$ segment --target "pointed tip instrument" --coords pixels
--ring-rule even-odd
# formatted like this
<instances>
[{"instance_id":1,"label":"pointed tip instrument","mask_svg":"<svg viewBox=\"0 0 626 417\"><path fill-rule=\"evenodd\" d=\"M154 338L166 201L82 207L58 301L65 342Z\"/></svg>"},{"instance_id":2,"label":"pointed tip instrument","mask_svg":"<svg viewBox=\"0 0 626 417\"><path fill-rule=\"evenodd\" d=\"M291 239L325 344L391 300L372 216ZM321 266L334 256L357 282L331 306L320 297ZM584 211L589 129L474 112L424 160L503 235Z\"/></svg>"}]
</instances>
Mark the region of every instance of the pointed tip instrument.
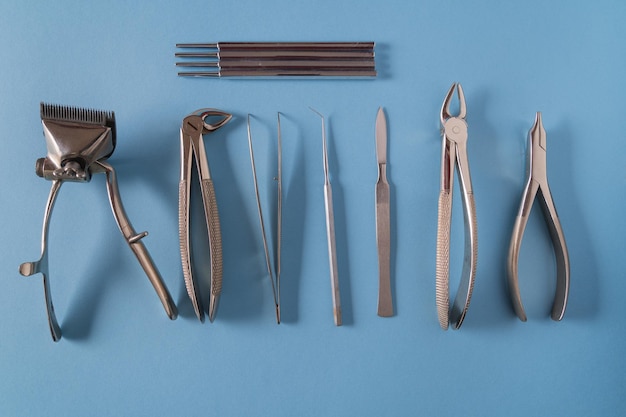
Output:
<instances>
[{"instance_id":1,"label":"pointed tip instrument","mask_svg":"<svg viewBox=\"0 0 626 417\"><path fill-rule=\"evenodd\" d=\"M326 223L331 284L334 321L336 326L342 326L342 312L341 307L336 248L333 204L332 195L332 189L329 174L328 156L326 136L325 119L321 113L314 109L309 108L321 118L322 136L323 170L324 168L324 195Z\"/></svg>"},{"instance_id":2,"label":"pointed tip instrument","mask_svg":"<svg viewBox=\"0 0 626 417\"><path fill-rule=\"evenodd\" d=\"M518 278L518 264L522 240L529 216L535 199L539 201L546 221L552 242L556 261L556 290L550 318L559 322L564 316L568 298L570 282L570 268L569 257L564 235L547 180L546 149L546 132L543 126L541 113L537 111L534 123L528 135L527 180L514 226L510 244L507 267L507 273L510 295L516 314L521 321L526 321L527 317L522 303Z\"/></svg>"},{"instance_id":3,"label":"pointed tip instrument","mask_svg":"<svg viewBox=\"0 0 626 417\"><path fill-rule=\"evenodd\" d=\"M247 121L247 131L253 181L263 243L266 265L271 284L275 307L275 311L277 324L281 324L280 293L280 276L281 270L280 265L281 261L282 219L282 141L280 123L280 113L278 113L277 120L278 131L277 138L277 175L276 179L277 183L277 229L274 266L272 264L266 232L265 225L259 191L252 140L250 121L250 114L248 114Z\"/></svg>"},{"instance_id":4,"label":"pointed tip instrument","mask_svg":"<svg viewBox=\"0 0 626 417\"><path fill-rule=\"evenodd\" d=\"M378 257L379 282L378 303L378 315L382 317L388 317L393 316L393 303L391 290L390 273L390 242L391 238L390 233L390 188L387 179L387 123L385 113L381 106L377 112L375 131L377 164L378 166L378 176L375 188L375 200L376 234Z\"/></svg>"}]
</instances>

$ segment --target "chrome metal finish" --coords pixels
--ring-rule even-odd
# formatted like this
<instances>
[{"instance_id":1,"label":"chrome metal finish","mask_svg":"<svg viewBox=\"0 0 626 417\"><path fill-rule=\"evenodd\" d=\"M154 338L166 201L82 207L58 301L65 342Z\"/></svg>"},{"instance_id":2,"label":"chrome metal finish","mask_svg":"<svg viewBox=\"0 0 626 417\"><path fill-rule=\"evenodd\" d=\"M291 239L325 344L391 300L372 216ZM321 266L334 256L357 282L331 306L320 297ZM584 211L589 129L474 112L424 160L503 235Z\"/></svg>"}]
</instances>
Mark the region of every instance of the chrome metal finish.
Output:
<instances>
[{"instance_id":1,"label":"chrome metal finish","mask_svg":"<svg viewBox=\"0 0 626 417\"><path fill-rule=\"evenodd\" d=\"M375 42L221 42L217 43L177 43L176 48L199 48L216 49L220 51L231 50L308 50L316 51L319 50L371 50L375 47Z\"/></svg>"},{"instance_id":2,"label":"chrome metal finish","mask_svg":"<svg viewBox=\"0 0 626 417\"><path fill-rule=\"evenodd\" d=\"M546 147L546 132L543 126L541 113L537 112L534 124L528 134L527 181L522 195L520 207L516 218L510 244L507 267L510 296L516 313L521 321L526 321L527 317L522 303L518 278L518 266L521 243L530 212L536 196L539 200L551 237L556 261L557 277L556 291L551 316L554 321L561 321L564 315L568 299L570 280L570 267L568 251L559 218L555 207L547 180Z\"/></svg>"},{"instance_id":3,"label":"chrome metal finish","mask_svg":"<svg viewBox=\"0 0 626 417\"><path fill-rule=\"evenodd\" d=\"M198 67L215 68L235 70L270 69L274 68L279 69L303 70L312 69L335 69L348 70L352 69L356 70L361 69L375 70L375 66L373 62L359 60L339 59L310 59L309 58L296 60L281 59L267 60L254 60L248 59L212 61L191 61L177 62L175 66L186 67Z\"/></svg>"},{"instance_id":4,"label":"chrome metal finish","mask_svg":"<svg viewBox=\"0 0 626 417\"><path fill-rule=\"evenodd\" d=\"M168 316L172 319L176 318L178 314L177 309L149 253L141 240L149 234L146 231L139 233L135 231L127 216L120 197L116 174L112 166L104 161L95 161L93 171L105 173L107 180L107 189L111 207L118 226L127 243L135 255L158 295Z\"/></svg>"},{"instance_id":5,"label":"chrome metal finish","mask_svg":"<svg viewBox=\"0 0 626 417\"><path fill-rule=\"evenodd\" d=\"M226 78L238 78L255 77L262 78L285 77L294 78L301 77L305 78L316 77L349 78L354 77L376 77L376 70L368 69L355 69L351 67L346 69L320 68L307 69L279 68L247 69L228 69L211 72L212 71L184 72L178 72L178 76L189 77Z\"/></svg>"},{"instance_id":6,"label":"chrome metal finish","mask_svg":"<svg viewBox=\"0 0 626 417\"><path fill-rule=\"evenodd\" d=\"M60 180L82 182L88 182L90 178L90 167L95 161L108 158L113 152L115 148L115 118L114 113L95 110L41 103L40 110L43 130L48 152L47 157L38 161L36 172L39 176L49 180Z\"/></svg>"},{"instance_id":7,"label":"chrome metal finish","mask_svg":"<svg viewBox=\"0 0 626 417\"><path fill-rule=\"evenodd\" d=\"M451 322L454 329L460 329L470 304L475 279L477 260L477 221L467 153L467 125L465 121L466 113L465 97L460 83L453 83L444 100L441 111L440 119L442 127L442 147L441 186L439 199L437 245L436 282L436 299L440 326L446 330ZM452 202L452 190L455 168L458 169L463 206L465 230L465 244L463 268L459 285L454 301L451 308L449 304L449 260ZM458 95L459 105L459 113L455 116L450 114L450 105L455 89Z\"/></svg>"},{"instance_id":8,"label":"chrome metal finish","mask_svg":"<svg viewBox=\"0 0 626 417\"><path fill-rule=\"evenodd\" d=\"M386 177L387 163L387 126L385 114L381 106L378 111L376 121L375 135L376 141L376 152L378 167L378 177L375 188L376 212L376 234L378 255L379 275L378 315L382 317L388 317L393 316L393 303L391 289L390 266L390 259L391 255L390 244L391 239L390 232L390 188Z\"/></svg>"},{"instance_id":9,"label":"chrome metal finish","mask_svg":"<svg viewBox=\"0 0 626 417\"><path fill-rule=\"evenodd\" d=\"M26 262L21 264L19 268L20 274L24 276L31 276L40 272L43 276L44 292L49 326L52 337L55 342L61 340L62 333L55 314L51 296L49 280L49 272L48 253L47 249L48 245L49 222L58 192L63 182L60 180L53 180L44 215L41 245L41 256L39 260L32 262Z\"/></svg>"},{"instance_id":10,"label":"chrome metal finish","mask_svg":"<svg viewBox=\"0 0 626 417\"><path fill-rule=\"evenodd\" d=\"M219 59L219 62L227 62L233 60L244 60L265 61L270 62L274 60L286 59L295 61L304 60L316 60L314 59L327 60L374 61L375 53L373 49L364 51L350 51L347 54L346 51L326 50L305 51L299 50L248 50L206 51L202 50L196 51L176 52L174 57L183 58L206 58Z\"/></svg>"},{"instance_id":11,"label":"chrome metal finish","mask_svg":"<svg viewBox=\"0 0 626 417\"><path fill-rule=\"evenodd\" d=\"M219 298L221 293L223 268L221 230L216 197L202 135L215 131L230 121L233 115L214 109L201 109L184 118L180 131L181 151L181 174L179 186L179 239L183 274L188 294L193 305L195 313L200 321L204 321L204 309L198 283L194 276L191 255L191 244L189 219L192 169L194 161L197 167L208 234L211 269L211 276L208 312L209 319L212 323L216 315ZM208 118L219 118L216 122L210 123Z\"/></svg>"},{"instance_id":12,"label":"chrome metal finish","mask_svg":"<svg viewBox=\"0 0 626 417\"><path fill-rule=\"evenodd\" d=\"M211 71L182 71L177 74L181 76L220 78L225 77L336 77L343 78L376 76L374 46L374 42L272 42L226 43L194 44L177 44L177 48L188 49L183 52L176 52L175 56L182 59L197 58L205 58L205 61L182 61L175 63L179 67L205 68Z\"/></svg>"},{"instance_id":13,"label":"chrome metal finish","mask_svg":"<svg viewBox=\"0 0 626 417\"><path fill-rule=\"evenodd\" d=\"M268 274L270 278L275 306L277 324L281 323L280 294L280 260L282 224L282 142L280 126L280 113L278 113L278 136L277 141L278 155L277 188L277 239L275 249L276 256L273 268L268 244L266 234L261 203L258 186L250 125L250 115L248 115L247 124L248 139L250 156L254 187L259 218L266 263Z\"/></svg>"},{"instance_id":14,"label":"chrome metal finish","mask_svg":"<svg viewBox=\"0 0 626 417\"><path fill-rule=\"evenodd\" d=\"M36 166L36 174L53 182L46 206L42 236L42 254L38 261L22 263L19 270L22 275L30 276L40 272L43 276L45 297L50 330L54 341L60 340L62 334L55 315L50 292L47 245L51 213L59 190L64 181L89 182L93 173L105 173L107 178L107 188L114 216L122 233L154 287L170 319L175 319L178 313L175 305L161 277L141 239L146 236L147 232L137 234L128 220L122 204L113 167L105 162L115 149L116 138L114 113L74 107L53 105L41 103L40 109L44 135L48 151L47 157L38 159Z\"/></svg>"},{"instance_id":15,"label":"chrome metal finish","mask_svg":"<svg viewBox=\"0 0 626 417\"><path fill-rule=\"evenodd\" d=\"M277 319L279 323L281 319L280 293L281 265L282 235L282 138L280 112L277 112L277 179L277 208L276 253L275 259L276 271L276 299L278 308L277 311Z\"/></svg>"},{"instance_id":16,"label":"chrome metal finish","mask_svg":"<svg viewBox=\"0 0 626 417\"><path fill-rule=\"evenodd\" d=\"M324 195L326 222L326 226L328 245L328 250L330 269L330 275L332 292L333 312L335 325L340 326L342 323L342 314L340 298L340 293L336 250L335 233L334 218L331 183L329 177L328 157L326 136L325 119L323 115L312 107L311 110L321 118L322 128L323 165L324 173Z\"/></svg>"}]
</instances>

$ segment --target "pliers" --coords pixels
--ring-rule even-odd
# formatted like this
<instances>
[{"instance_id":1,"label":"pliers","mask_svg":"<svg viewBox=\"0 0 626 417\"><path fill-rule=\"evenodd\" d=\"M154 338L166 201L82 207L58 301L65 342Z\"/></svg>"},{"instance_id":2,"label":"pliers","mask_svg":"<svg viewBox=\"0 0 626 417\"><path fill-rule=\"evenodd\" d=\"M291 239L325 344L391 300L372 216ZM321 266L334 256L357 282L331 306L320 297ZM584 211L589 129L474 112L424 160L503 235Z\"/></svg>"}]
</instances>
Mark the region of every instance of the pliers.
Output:
<instances>
[{"instance_id":1,"label":"pliers","mask_svg":"<svg viewBox=\"0 0 626 417\"><path fill-rule=\"evenodd\" d=\"M523 192L520 206L513 229L508 256L508 279L510 295L515 311L521 321L527 320L521 298L518 280L518 263L521 244L524 232L533 203L538 194L541 205L553 244L556 261L557 275L556 291L551 316L553 320L560 321L564 315L568 298L570 279L570 267L568 253L564 236L556 209L552 198L547 179L546 156L546 132L543 126L541 113L537 112L534 124L529 132L527 162L527 181Z\"/></svg>"},{"instance_id":2,"label":"pliers","mask_svg":"<svg viewBox=\"0 0 626 417\"><path fill-rule=\"evenodd\" d=\"M460 83L453 83L445 98L441 109L440 118L442 129L442 150L441 183L438 207L438 220L436 261L436 299L439 322L442 329L447 330L450 322L456 330L461 327L469 306L473 289L476 272L477 260L477 220L466 146L468 137L466 120L466 105L463 90ZM452 205L452 191L455 166L458 170L460 187L462 196L465 228L465 237L464 260L461 278L453 305L449 306L449 297L450 236ZM450 111L450 102L456 89L459 101L459 112L457 116L451 116Z\"/></svg>"},{"instance_id":3,"label":"pliers","mask_svg":"<svg viewBox=\"0 0 626 417\"><path fill-rule=\"evenodd\" d=\"M210 322L214 320L221 291L223 267L221 233L217 203L202 135L215 131L230 121L232 115L216 109L200 109L184 118L180 131L181 149L181 176L179 186L179 236L183 274L188 294L191 300L196 314L200 321L204 321L204 309L198 281L193 277L189 226L191 173L194 160L198 171L205 215L207 225L210 255L210 269L211 275L208 314ZM210 117L219 119L214 123L210 123L206 120Z\"/></svg>"}]
</instances>

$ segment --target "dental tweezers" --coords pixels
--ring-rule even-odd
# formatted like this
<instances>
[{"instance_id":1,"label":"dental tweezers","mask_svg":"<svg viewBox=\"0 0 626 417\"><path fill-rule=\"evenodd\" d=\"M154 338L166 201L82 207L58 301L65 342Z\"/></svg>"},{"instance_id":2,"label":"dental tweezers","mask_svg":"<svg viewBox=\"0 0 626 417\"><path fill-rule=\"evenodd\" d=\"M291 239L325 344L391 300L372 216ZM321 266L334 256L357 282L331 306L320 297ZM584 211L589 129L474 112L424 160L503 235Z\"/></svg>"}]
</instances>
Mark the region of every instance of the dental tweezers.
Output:
<instances>
[{"instance_id":1,"label":"dental tweezers","mask_svg":"<svg viewBox=\"0 0 626 417\"><path fill-rule=\"evenodd\" d=\"M278 131L277 140L277 175L276 179L277 183L277 211L276 216L277 222L274 269L272 266L266 234L256 172L250 125L250 115L248 115L247 122L247 127L249 148L254 187L259 218L266 263L267 268L271 283L275 306L277 324L281 323L280 294L281 254L282 226L282 141L280 125L280 113L277 114L277 127Z\"/></svg>"},{"instance_id":2,"label":"dental tweezers","mask_svg":"<svg viewBox=\"0 0 626 417\"><path fill-rule=\"evenodd\" d=\"M211 278L210 283L208 314L210 322L214 320L222 287L222 280L223 266L221 232L216 197L203 140L203 134L212 132L223 126L231 120L232 115L222 111L213 109L200 109L184 118L180 131L181 151L181 176L179 186L179 237L183 274L188 294L192 302L195 313L200 321L204 321L204 309L198 281L194 276L192 265L190 230L189 219L192 166L194 161L198 171L205 217L208 233ZM207 121L211 117L219 117L218 121L214 123Z\"/></svg>"},{"instance_id":3,"label":"dental tweezers","mask_svg":"<svg viewBox=\"0 0 626 417\"><path fill-rule=\"evenodd\" d=\"M467 140L466 105L463 90L460 83L453 83L445 98L441 109L440 118L442 129L442 149L441 184L438 207L438 216L436 278L436 300L439 322L442 329L446 330L451 322L454 329L460 329L469 307L475 279L477 259L477 220L467 152ZM455 167L458 168L459 183L462 196L465 230L465 238L464 259L462 273L458 289L452 307L449 304L450 233L451 229L452 199L452 192ZM450 102L456 89L459 101L459 112L457 116L450 115Z\"/></svg>"},{"instance_id":4,"label":"dental tweezers","mask_svg":"<svg viewBox=\"0 0 626 417\"><path fill-rule=\"evenodd\" d=\"M520 320L525 322L527 317L522 303L518 279L518 263L522 239L535 198L539 200L550 234L556 260L556 291L551 316L554 321L561 321L564 315L568 298L570 279L570 268L568 252L563 232L551 194L547 179L546 150L546 132L543 126L541 113L537 112L534 124L529 132L528 139L527 170L527 179L512 234L508 258L508 280L510 295L515 311Z\"/></svg>"}]
</instances>

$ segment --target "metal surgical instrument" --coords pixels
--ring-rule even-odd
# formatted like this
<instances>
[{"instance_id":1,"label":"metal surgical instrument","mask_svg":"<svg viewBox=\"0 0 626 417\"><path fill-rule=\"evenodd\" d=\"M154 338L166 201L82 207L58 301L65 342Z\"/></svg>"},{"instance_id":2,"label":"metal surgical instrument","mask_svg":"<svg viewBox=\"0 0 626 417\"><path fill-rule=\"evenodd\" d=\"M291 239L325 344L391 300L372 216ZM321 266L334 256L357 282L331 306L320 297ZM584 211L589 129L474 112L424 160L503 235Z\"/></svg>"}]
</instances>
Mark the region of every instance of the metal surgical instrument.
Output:
<instances>
[{"instance_id":1,"label":"metal surgical instrument","mask_svg":"<svg viewBox=\"0 0 626 417\"><path fill-rule=\"evenodd\" d=\"M342 78L357 77L373 77L377 75L375 64L374 42L220 42L218 43L190 43L176 44L177 48L185 49L185 52L176 52L175 57L183 59L176 63L177 67L205 68L200 70L178 72L178 76L205 77L219 78L226 77L338 77ZM193 60L196 58L204 58L204 60Z\"/></svg>"},{"instance_id":2,"label":"metal surgical instrument","mask_svg":"<svg viewBox=\"0 0 626 417\"><path fill-rule=\"evenodd\" d=\"M49 222L58 192L63 182L90 182L92 174L105 173L107 190L114 217L122 234L141 265L158 295L169 318L173 320L177 317L178 311L151 257L141 239L147 236L147 232L137 233L132 226L123 207L114 168L106 161L113 153L116 143L115 114L111 112L41 103L40 108L41 118L48 151L47 157L38 159L36 166L37 175L53 182L45 209L41 243L41 257L38 261L21 263L18 271L24 276L29 276L39 273L43 274L44 293L51 335L55 342L61 339L62 333L56 317L51 297L49 281L48 242ZM69 229L68 233L75 232Z\"/></svg>"},{"instance_id":3,"label":"metal surgical instrument","mask_svg":"<svg viewBox=\"0 0 626 417\"><path fill-rule=\"evenodd\" d=\"M442 146L441 184L438 207L438 216L436 278L436 299L439 322L442 329L446 330L451 323L454 329L460 329L469 307L476 273L477 255L477 220L466 146L467 142L466 105L463 90L460 83L453 83L446 96L442 105L440 117L443 141ZM452 192L455 166L458 170L459 183L462 197L465 229L465 238L464 259L462 273L459 285L453 305L449 305L450 236L452 205ZM450 115L450 102L456 89L459 101L459 111L457 116Z\"/></svg>"},{"instance_id":4,"label":"metal surgical instrument","mask_svg":"<svg viewBox=\"0 0 626 417\"><path fill-rule=\"evenodd\" d=\"M196 314L200 321L204 321L204 309L198 281L194 277L192 266L190 232L189 224L192 165L195 161L199 177L205 218L207 226L210 256L210 271L211 275L208 314L210 322L214 320L222 287L222 278L223 268L221 232L216 197L203 140L203 134L212 132L220 128L231 120L232 115L217 109L200 109L184 118L180 131L181 151L181 176L179 186L179 237L183 274L188 294L191 300ZM219 118L215 123L211 123L206 119L215 117Z\"/></svg>"},{"instance_id":5,"label":"metal surgical instrument","mask_svg":"<svg viewBox=\"0 0 626 417\"><path fill-rule=\"evenodd\" d=\"M342 313L340 299L340 293L338 275L338 269L336 251L335 232L333 206L332 195L332 190L329 175L328 156L326 138L325 120L323 115L314 109L310 109L320 117L322 125L323 164L324 174L324 195L328 249L332 295L333 309L335 325L338 326L342 325Z\"/></svg>"},{"instance_id":6,"label":"metal surgical instrument","mask_svg":"<svg viewBox=\"0 0 626 417\"><path fill-rule=\"evenodd\" d=\"M527 317L522 303L518 279L518 263L522 239L528 219L534 201L537 196L546 220L553 245L556 262L557 275L556 280L556 291L551 316L553 320L560 321L564 315L568 298L570 278L570 267L568 253L564 236L556 209L551 194L547 179L546 150L546 132L543 126L541 113L537 112L534 124L529 132L528 139L527 168L527 181L523 192L520 207L515 222L511 239L507 265L510 296L516 313L521 321L526 321Z\"/></svg>"},{"instance_id":7,"label":"metal surgical instrument","mask_svg":"<svg viewBox=\"0 0 626 417\"><path fill-rule=\"evenodd\" d=\"M276 224L277 230L275 252L275 272L273 272L272 263L270 259L269 247L267 241L259 192L251 134L250 121L250 115L248 115L247 122L247 127L249 148L255 193L264 249L266 264L271 283L275 306L277 324L281 323L280 298L281 248L282 220L282 142L280 124L280 113L277 114L277 126L278 130L277 143L277 201L277 222Z\"/></svg>"},{"instance_id":8,"label":"metal surgical instrument","mask_svg":"<svg viewBox=\"0 0 626 417\"><path fill-rule=\"evenodd\" d=\"M377 163L378 167L378 177L375 188L376 228L376 234L378 255L379 277L378 310L378 315L382 317L389 317L393 315L393 303L391 290L390 273L390 242L391 238L390 233L390 188L386 177L387 167L387 126L385 114L381 106L378 111L376 121L375 131Z\"/></svg>"}]
</instances>

